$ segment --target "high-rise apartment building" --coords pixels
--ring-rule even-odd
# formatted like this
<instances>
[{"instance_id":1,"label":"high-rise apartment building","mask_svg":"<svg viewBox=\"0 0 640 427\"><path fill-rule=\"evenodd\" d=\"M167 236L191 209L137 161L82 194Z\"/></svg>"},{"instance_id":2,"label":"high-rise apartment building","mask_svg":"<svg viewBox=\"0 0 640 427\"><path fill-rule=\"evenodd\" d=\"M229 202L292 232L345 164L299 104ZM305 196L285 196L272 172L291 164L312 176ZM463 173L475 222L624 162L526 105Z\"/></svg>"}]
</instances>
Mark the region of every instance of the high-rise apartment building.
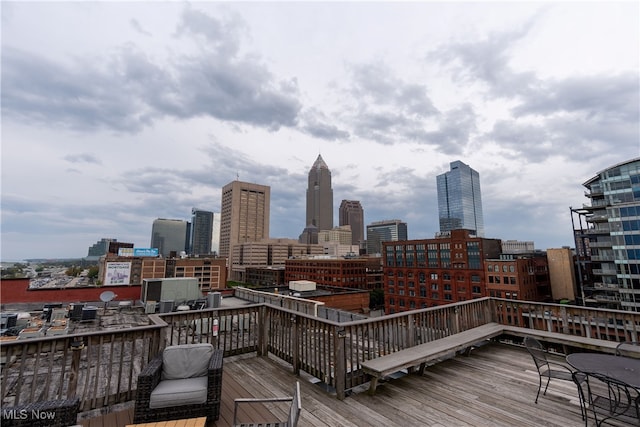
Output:
<instances>
[{"instance_id":1,"label":"high-rise apartment building","mask_svg":"<svg viewBox=\"0 0 640 427\"><path fill-rule=\"evenodd\" d=\"M179 256L181 252L188 252L190 232L190 223L183 220L157 218L153 223L152 227L151 248L157 248L159 254L165 257L170 257L172 252Z\"/></svg>"},{"instance_id":2,"label":"high-rise apartment building","mask_svg":"<svg viewBox=\"0 0 640 427\"><path fill-rule=\"evenodd\" d=\"M479 173L460 161L450 162L450 171L437 176L437 188L440 231L445 232L457 229L468 229L480 237L484 236L484 228Z\"/></svg>"},{"instance_id":3,"label":"high-rise apartment building","mask_svg":"<svg viewBox=\"0 0 640 427\"><path fill-rule=\"evenodd\" d=\"M367 226L367 254L382 254L382 243L389 241L400 241L408 239L407 224L399 220L395 219L396 220L387 220L374 222Z\"/></svg>"},{"instance_id":4,"label":"high-rise apartment building","mask_svg":"<svg viewBox=\"0 0 640 427\"><path fill-rule=\"evenodd\" d=\"M589 191L585 194L591 201L590 205L585 205L580 209L571 209L572 216L577 213L580 220L580 229L574 233L576 241L576 251L579 255L579 281L585 305L640 311L640 193L640 157L610 167L598 173L582 185ZM584 219L586 226L582 227Z\"/></svg>"},{"instance_id":5,"label":"high-rise apartment building","mask_svg":"<svg viewBox=\"0 0 640 427\"><path fill-rule=\"evenodd\" d=\"M270 187L257 184L243 182L236 180L223 187L221 205L220 240L220 257L226 257L230 255L231 246L241 243L259 241L269 237L270 204Z\"/></svg>"},{"instance_id":6,"label":"high-rise apartment building","mask_svg":"<svg viewBox=\"0 0 640 427\"><path fill-rule=\"evenodd\" d=\"M342 200L339 210L339 226L349 225L351 226L352 240L351 244L357 245L364 240L364 222L363 209L359 200Z\"/></svg>"},{"instance_id":7,"label":"high-rise apartment building","mask_svg":"<svg viewBox=\"0 0 640 427\"><path fill-rule=\"evenodd\" d=\"M190 247L189 253L193 255L209 255L211 252L212 232L213 222L213 212L206 211L192 208L192 213Z\"/></svg>"},{"instance_id":8,"label":"high-rise apartment building","mask_svg":"<svg viewBox=\"0 0 640 427\"><path fill-rule=\"evenodd\" d=\"M314 225L319 230L331 230L333 227L333 192L331 184L331 172L322 157L319 154L308 175L308 181L306 213L306 226Z\"/></svg>"}]
</instances>

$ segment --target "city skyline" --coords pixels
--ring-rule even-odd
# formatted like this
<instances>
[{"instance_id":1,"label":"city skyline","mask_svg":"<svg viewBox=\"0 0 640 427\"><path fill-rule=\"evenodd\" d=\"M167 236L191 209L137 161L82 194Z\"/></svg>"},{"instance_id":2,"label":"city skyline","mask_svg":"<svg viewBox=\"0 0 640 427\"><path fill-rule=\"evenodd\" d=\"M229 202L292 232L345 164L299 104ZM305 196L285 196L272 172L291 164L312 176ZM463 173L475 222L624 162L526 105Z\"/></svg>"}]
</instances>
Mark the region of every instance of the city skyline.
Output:
<instances>
[{"instance_id":1,"label":"city skyline","mask_svg":"<svg viewBox=\"0 0 640 427\"><path fill-rule=\"evenodd\" d=\"M639 155L639 5L635 2L540 3L348 2L202 2L193 3L99 2L2 2L2 169L0 259L6 261L33 258L77 258L85 256L89 246L104 236L147 248L154 218L188 218L192 207L220 213L220 189L234 179L271 186L271 237L296 238L304 227L308 167L319 154L331 165L335 219L340 199L361 201L365 224L398 217L408 224L410 239L431 238L439 230L435 177L457 159L471 166L481 175L485 237L535 242L536 248L574 246L569 208L588 203L583 184L597 172Z\"/></svg>"}]
</instances>

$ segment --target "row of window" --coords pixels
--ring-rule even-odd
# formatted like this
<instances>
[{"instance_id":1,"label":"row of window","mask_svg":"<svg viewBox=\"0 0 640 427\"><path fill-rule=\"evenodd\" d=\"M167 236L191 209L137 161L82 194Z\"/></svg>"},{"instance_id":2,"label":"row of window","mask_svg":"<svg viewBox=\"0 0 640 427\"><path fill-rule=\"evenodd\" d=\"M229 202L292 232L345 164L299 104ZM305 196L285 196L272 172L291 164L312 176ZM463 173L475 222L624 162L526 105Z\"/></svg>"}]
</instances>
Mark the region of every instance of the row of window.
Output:
<instances>
[{"instance_id":1,"label":"row of window","mask_svg":"<svg viewBox=\"0 0 640 427\"><path fill-rule=\"evenodd\" d=\"M500 284L500 283L512 285L517 285L516 277L511 276L507 277L503 277L497 276L490 276L492 275L488 276L488 283L493 284Z\"/></svg>"},{"instance_id":2,"label":"row of window","mask_svg":"<svg viewBox=\"0 0 640 427\"><path fill-rule=\"evenodd\" d=\"M515 271L515 267L516 266L512 265L503 264L502 267L502 271L505 272L513 272ZM487 271L492 272L500 272L500 265L495 265L489 264L487 267Z\"/></svg>"},{"instance_id":3,"label":"row of window","mask_svg":"<svg viewBox=\"0 0 640 427\"><path fill-rule=\"evenodd\" d=\"M387 270L387 276L390 277L404 278L404 271ZM424 283L426 280L426 274L423 272L418 272L418 279L420 283ZM481 279L480 275L476 274L472 274L470 277L470 281L479 283ZM446 280L448 281L452 279L451 273L445 272L442 275L442 280ZM432 280L438 280L439 274L434 272L429 273L429 278ZM463 282L466 280L464 275L456 275L455 277L457 282ZM406 273L408 278L413 278L414 276L413 272L410 271ZM404 281L400 280L398 282L400 286L404 286ZM393 280L389 280L389 283L393 283ZM408 282L413 284L413 281Z\"/></svg>"}]
</instances>

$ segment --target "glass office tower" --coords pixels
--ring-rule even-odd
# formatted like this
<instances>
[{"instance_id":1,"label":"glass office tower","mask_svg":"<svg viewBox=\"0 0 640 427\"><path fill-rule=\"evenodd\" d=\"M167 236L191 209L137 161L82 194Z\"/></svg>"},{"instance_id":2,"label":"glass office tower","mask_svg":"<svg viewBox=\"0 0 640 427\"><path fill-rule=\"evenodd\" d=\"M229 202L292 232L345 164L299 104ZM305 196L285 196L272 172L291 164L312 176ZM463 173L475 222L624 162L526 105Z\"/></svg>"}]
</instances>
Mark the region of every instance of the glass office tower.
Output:
<instances>
[{"instance_id":1,"label":"glass office tower","mask_svg":"<svg viewBox=\"0 0 640 427\"><path fill-rule=\"evenodd\" d=\"M484 237L484 228L480 184L479 173L460 161L450 162L450 171L437 176L437 190L440 232L446 232L457 229L466 229L472 231L479 237Z\"/></svg>"},{"instance_id":2,"label":"glass office tower","mask_svg":"<svg viewBox=\"0 0 640 427\"><path fill-rule=\"evenodd\" d=\"M374 222L366 226L367 232L367 254L381 254L383 242L394 241L403 241L408 239L408 229L406 223L396 219L392 220L387 220Z\"/></svg>"},{"instance_id":3,"label":"glass office tower","mask_svg":"<svg viewBox=\"0 0 640 427\"><path fill-rule=\"evenodd\" d=\"M191 244L190 253L194 255L209 255L211 252L211 248L213 225L213 212L201 210L196 208L192 208L191 235Z\"/></svg>"}]
</instances>

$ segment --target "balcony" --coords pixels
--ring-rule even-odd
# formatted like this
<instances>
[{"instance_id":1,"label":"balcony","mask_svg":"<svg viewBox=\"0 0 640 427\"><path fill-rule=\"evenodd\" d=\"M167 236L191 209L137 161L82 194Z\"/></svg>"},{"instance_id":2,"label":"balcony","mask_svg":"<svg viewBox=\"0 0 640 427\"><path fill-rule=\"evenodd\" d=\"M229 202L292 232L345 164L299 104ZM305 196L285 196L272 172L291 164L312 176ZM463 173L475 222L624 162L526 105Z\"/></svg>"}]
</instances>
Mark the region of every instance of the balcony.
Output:
<instances>
[{"instance_id":1,"label":"balcony","mask_svg":"<svg viewBox=\"0 0 640 427\"><path fill-rule=\"evenodd\" d=\"M604 341L636 341L640 333L640 313L488 298L375 318L338 323L294 310L267 304L149 315L149 325L130 328L62 336L43 337L3 342L0 347L3 358L1 397L3 406L78 396L81 400L81 421L84 426L105 420L102 425L125 425L135 396L137 372L165 346L193 342L210 342L225 352L221 419L211 425L220 427L229 425L233 397L263 397L288 395L296 378L302 382L303 412L301 425L402 425L577 425L581 423L576 393L572 387L552 384L547 395L533 405L538 379L528 354L518 344L519 337L502 336L501 341L473 350L470 357L458 356L430 366L422 377L397 373L399 378L383 383L374 397L364 393L369 379L361 372L360 362L464 331L491 322L543 331L553 331L568 336L597 337ZM215 336L210 327L213 319L219 319L219 334ZM280 413L278 408L267 408L270 413Z\"/></svg>"}]
</instances>

